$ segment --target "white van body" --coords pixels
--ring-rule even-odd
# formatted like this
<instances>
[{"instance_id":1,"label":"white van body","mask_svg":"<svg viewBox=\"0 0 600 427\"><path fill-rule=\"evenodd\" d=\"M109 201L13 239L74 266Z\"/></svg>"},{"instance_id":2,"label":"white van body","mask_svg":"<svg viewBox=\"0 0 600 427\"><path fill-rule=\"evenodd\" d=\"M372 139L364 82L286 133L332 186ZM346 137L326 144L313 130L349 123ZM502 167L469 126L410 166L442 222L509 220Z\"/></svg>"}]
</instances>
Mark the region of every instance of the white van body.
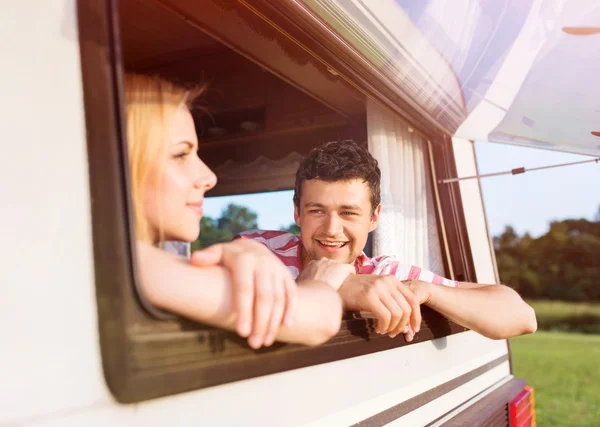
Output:
<instances>
[{"instance_id":1,"label":"white van body","mask_svg":"<svg viewBox=\"0 0 600 427\"><path fill-rule=\"evenodd\" d=\"M469 331L414 345L131 404L118 403L107 386L103 372L98 325L90 210L94 202L90 196L76 0L30 0L3 5L0 28L3 64L0 72L2 153L0 164L2 266L0 273L2 288L0 375L0 425L55 426L107 425L120 426L208 425L283 425L344 426L358 423L407 400L492 362L494 367L394 420L393 425L425 425L434 421L439 425L512 379L507 340L494 341ZM478 276L488 283L497 280L478 181L460 184L471 247ZM471 141L457 138L453 143L459 175L473 175L477 169Z\"/></svg>"}]
</instances>

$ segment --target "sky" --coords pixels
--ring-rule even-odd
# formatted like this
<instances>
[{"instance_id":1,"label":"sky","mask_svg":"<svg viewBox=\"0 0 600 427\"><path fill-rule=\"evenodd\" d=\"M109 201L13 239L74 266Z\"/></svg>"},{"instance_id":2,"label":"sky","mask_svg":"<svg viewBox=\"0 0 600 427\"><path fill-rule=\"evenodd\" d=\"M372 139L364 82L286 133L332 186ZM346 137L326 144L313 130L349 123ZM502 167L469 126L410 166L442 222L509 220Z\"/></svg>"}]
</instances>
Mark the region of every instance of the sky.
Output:
<instances>
[{"instance_id":1,"label":"sky","mask_svg":"<svg viewBox=\"0 0 600 427\"><path fill-rule=\"evenodd\" d=\"M519 175L510 175L481 179L482 190L489 228L493 236L501 234L506 225L510 225L521 235L528 231L534 238L545 233L551 221L572 218L594 219L600 207L600 163L584 164L530 172ZM530 148L484 142L476 142L476 153L480 174L504 171L519 167L530 168L591 159L591 157ZM260 229L276 229L293 223L293 213L292 190L249 195L206 198L205 203L205 215L215 218L219 217L222 209L230 203L245 205L258 214L258 224Z\"/></svg>"},{"instance_id":2,"label":"sky","mask_svg":"<svg viewBox=\"0 0 600 427\"><path fill-rule=\"evenodd\" d=\"M482 190L488 223L492 235L499 235L507 225L512 225L519 235L528 232L535 237L545 233L551 221L572 218L594 219L600 206L600 163L592 163L528 172L524 174L485 178L481 180ZM477 160L480 174L509 170L518 167L530 168L593 159L593 157L563 153L553 151L484 142L476 142Z\"/></svg>"},{"instance_id":3,"label":"sky","mask_svg":"<svg viewBox=\"0 0 600 427\"><path fill-rule=\"evenodd\" d=\"M214 218L218 218L225 207L230 203L240 204L248 207L258 214L258 225L260 229L278 229L282 226L287 226L294 222L293 213L293 191L283 191L236 196L229 196L206 198L204 204L204 216L208 216Z\"/></svg>"}]
</instances>

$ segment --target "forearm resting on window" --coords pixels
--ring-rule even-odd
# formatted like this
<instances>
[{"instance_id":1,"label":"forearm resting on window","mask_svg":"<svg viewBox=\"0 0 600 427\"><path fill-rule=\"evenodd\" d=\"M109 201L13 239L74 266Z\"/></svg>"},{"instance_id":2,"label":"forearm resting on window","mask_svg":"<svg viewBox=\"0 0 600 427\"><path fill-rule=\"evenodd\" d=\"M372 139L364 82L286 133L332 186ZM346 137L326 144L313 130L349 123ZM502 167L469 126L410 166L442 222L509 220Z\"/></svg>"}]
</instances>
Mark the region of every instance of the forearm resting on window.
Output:
<instances>
[{"instance_id":1,"label":"forearm resting on window","mask_svg":"<svg viewBox=\"0 0 600 427\"><path fill-rule=\"evenodd\" d=\"M534 310L522 300L518 293L508 287L501 285L482 285L467 283L460 283L458 288L452 288L436 285L431 285L430 300L425 304L453 321L491 339L504 339L516 336L536 332L537 323Z\"/></svg>"},{"instance_id":2,"label":"forearm resting on window","mask_svg":"<svg viewBox=\"0 0 600 427\"><path fill-rule=\"evenodd\" d=\"M230 274L227 269L220 267L194 267L186 259L169 254L144 243L138 243L138 263L141 283L145 295L151 303L157 307L177 314L195 321L234 331L236 315L233 311L233 293ZM276 336L277 341L315 345L322 344L337 333L341 324L342 307L340 299L336 292L324 283L313 281L298 288L298 298L293 319L293 327L282 326Z\"/></svg>"}]
</instances>

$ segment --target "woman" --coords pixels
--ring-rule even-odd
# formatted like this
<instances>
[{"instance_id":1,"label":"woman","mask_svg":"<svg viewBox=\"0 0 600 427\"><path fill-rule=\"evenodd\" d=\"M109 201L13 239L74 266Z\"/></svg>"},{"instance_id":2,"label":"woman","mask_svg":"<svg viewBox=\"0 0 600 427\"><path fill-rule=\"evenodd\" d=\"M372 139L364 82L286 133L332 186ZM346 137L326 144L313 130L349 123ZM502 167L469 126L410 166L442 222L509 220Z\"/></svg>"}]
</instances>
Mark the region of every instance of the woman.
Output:
<instances>
[{"instance_id":1,"label":"woman","mask_svg":"<svg viewBox=\"0 0 600 427\"><path fill-rule=\"evenodd\" d=\"M338 331L341 317L341 301L329 283L336 280L340 284L349 273L346 266L327 263L323 268L322 280L309 280L298 289L287 268L266 247L254 241L240 240L213 246L194 255L204 267L191 266L185 259L163 252L157 247L165 240L193 241L199 236L204 194L216 185L217 177L197 156L198 142L190 107L202 90L191 92L159 78L133 74L125 76L127 132L141 283L145 296L155 306L204 323L235 330L254 348L270 345L276 340L317 345L327 340Z\"/></svg>"}]
</instances>

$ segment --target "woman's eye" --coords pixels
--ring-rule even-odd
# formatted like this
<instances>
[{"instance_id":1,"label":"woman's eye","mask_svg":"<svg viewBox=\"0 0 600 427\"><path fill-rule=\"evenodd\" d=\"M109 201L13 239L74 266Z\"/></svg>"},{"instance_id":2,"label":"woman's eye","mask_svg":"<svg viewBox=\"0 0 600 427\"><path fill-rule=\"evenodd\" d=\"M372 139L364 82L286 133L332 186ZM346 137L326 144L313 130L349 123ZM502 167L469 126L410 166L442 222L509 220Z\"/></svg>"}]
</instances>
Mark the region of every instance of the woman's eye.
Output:
<instances>
[{"instance_id":1,"label":"woman's eye","mask_svg":"<svg viewBox=\"0 0 600 427\"><path fill-rule=\"evenodd\" d=\"M181 153L175 154L173 157L176 159L183 159L188 155L190 154L187 152L183 152Z\"/></svg>"}]
</instances>

